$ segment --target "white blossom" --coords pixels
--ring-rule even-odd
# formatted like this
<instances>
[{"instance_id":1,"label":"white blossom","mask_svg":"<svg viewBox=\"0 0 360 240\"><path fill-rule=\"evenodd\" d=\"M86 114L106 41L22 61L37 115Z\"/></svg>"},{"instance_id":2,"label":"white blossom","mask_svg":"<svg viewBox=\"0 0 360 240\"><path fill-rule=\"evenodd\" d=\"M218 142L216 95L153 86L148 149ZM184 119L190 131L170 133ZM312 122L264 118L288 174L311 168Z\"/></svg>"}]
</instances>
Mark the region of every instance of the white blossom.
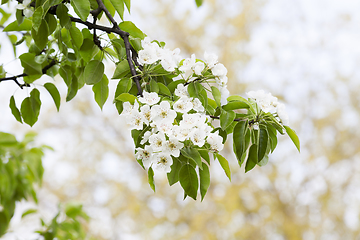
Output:
<instances>
[{"instance_id":1,"label":"white blossom","mask_svg":"<svg viewBox=\"0 0 360 240\"><path fill-rule=\"evenodd\" d=\"M166 152L175 157L179 157L180 153L180 149L184 147L184 144L178 141L179 140L173 137L170 137L168 141L166 141L164 145L164 150L162 151Z\"/></svg>"},{"instance_id":2,"label":"white blossom","mask_svg":"<svg viewBox=\"0 0 360 240\"><path fill-rule=\"evenodd\" d=\"M184 97L182 97L174 103L173 108L176 112L185 113L189 112L193 107L192 98Z\"/></svg>"},{"instance_id":3,"label":"white blossom","mask_svg":"<svg viewBox=\"0 0 360 240\"><path fill-rule=\"evenodd\" d=\"M161 121L168 121L171 123L173 122L177 115L175 111L170 108L170 103L167 101L163 101L158 105L156 105L151 108L151 118L154 122Z\"/></svg>"},{"instance_id":4,"label":"white blossom","mask_svg":"<svg viewBox=\"0 0 360 240\"><path fill-rule=\"evenodd\" d=\"M272 94L270 93L266 93L262 90L257 90L259 91L251 91L246 93L248 97L254 100L258 105L262 111L267 112L275 112L276 108L277 104L278 106L278 101L276 97L272 96Z\"/></svg>"},{"instance_id":5,"label":"white blossom","mask_svg":"<svg viewBox=\"0 0 360 240\"><path fill-rule=\"evenodd\" d=\"M196 75L201 75L203 70L204 70L205 66L205 64L204 63L199 61L200 62L196 62L193 66L192 68Z\"/></svg>"},{"instance_id":6,"label":"white blossom","mask_svg":"<svg viewBox=\"0 0 360 240\"><path fill-rule=\"evenodd\" d=\"M202 129L196 129L193 131L192 132L190 136L190 140L196 145L200 147L202 147L205 143L205 139L207 136L205 131L202 131Z\"/></svg>"},{"instance_id":7,"label":"white blossom","mask_svg":"<svg viewBox=\"0 0 360 240\"><path fill-rule=\"evenodd\" d=\"M140 112L143 116L144 120L144 123L147 125L149 125L151 118L151 110L150 105L145 105L141 107L140 108Z\"/></svg>"},{"instance_id":8,"label":"white blossom","mask_svg":"<svg viewBox=\"0 0 360 240\"><path fill-rule=\"evenodd\" d=\"M183 62L182 66L180 66L179 70L183 72L185 72L190 71L195 64L196 60L195 54L192 54L190 58L186 58Z\"/></svg>"},{"instance_id":9,"label":"white blossom","mask_svg":"<svg viewBox=\"0 0 360 240\"><path fill-rule=\"evenodd\" d=\"M204 54L204 58L207 65L210 69L214 67L214 66L218 61L218 56L214 54L208 54L206 51Z\"/></svg>"},{"instance_id":10,"label":"white blossom","mask_svg":"<svg viewBox=\"0 0 360 240\"><path fill-rule=\"evenodd\" d=\"M152 162L153 161L154 168L157 170L167 172L167 173L171 171L171 166L173 163L173 161L171 157L168 153L164 153L163 152L155 154L154 154L153 158Z\"/></svg>"},{"instance_id":11,"label":"white blossom","mask_svg":"<svg viewBox=\"0 0 360 240\"><path fill-rule=\"evenodd\" d=\"M140 50L138 53L138 62L142 65L147 64L151 64L155 63L158 59L157 52L156 50L151 48L147 48L147 49Z\"/></svg>"},{"instance_id":12,"label":"white blossom","mask_svg":"<svg viewBox=\"0 0 360 240\"><path fill-rule=\"evenodd\" d=\"M158 132L160 133L154 134L153 134L149 137L149 141L151 148L152 146L153 151L161 151L163 150L163 146L165 143L166 139L164 133Z\"/></svg>"},{"instance_id":13,"label":"white blossom","mask_svg":"<svg viewBox=\"0 0 360 240\"><path fill-rule=\"evenodd\" d=\"M149 104L150 106L155 104L159 102L160 100L160 98L156 92L151 92L149 93L145 91L143 91L143 97L138 97L138 99L141 103L145 104Z\"/></svg>"},{"instance_id":14,"label":"white blossom","mask_svg":"<svg viewBox=\"0 0 360 240\"><path fill-rule=\"evenodd\" d=\"M152 149L148 144L147 146L146 144L145 149L141 148L136 148L136 152L137 151L135 155L136 159L142 160L144 167L146 168L150 167L151 163L152 155Z\"/></svg>"},{"instance_id":15,"label":"white blossom","mask_svg":"<svg viewBox=\"0 0 360 240\"><path fill-rule=\"evenodd\" d=\"M32 1L33 0L23 0L23 3L17 5L16 8L16 9L23 10L23 14L28 18L32 16L34 12L30 5Z\"/></svg>"},{"instance_id":16,"label":"white blossom","mask_svg":"<svg viewBox=\"0 0 360 240\"><path fill-rule=\"evenodd\" d=\"M225 87L221 87L220 90L221 95L221 99L220 101L221 105L226 105L227 103L227 99L230 95L230 93L227 88L226 85Z\"/></svg>"},{"instance_id":17,"label":"white blossom","mask_svg":"<svg viewBox=\"0 0 360 240\"><path fill-rule=\"evenodd\" d=\"M140 112L136 111L132 111L130 115L127 116L127 120L129 125L130 125L130 129L135 129L139 130L143 129L144 119L143 115Z\"/></svg>"},{"instance_id":18,"label":"white blossom","mask_svg":"<svg viewBox=\"0 0 360 240\"><path fill-rule=\"evenodd\" d=\"M201 113L205 111L205 110L201 102L198 98L193 98L192 102L193 104L193 109L198 112L202 112Z\"/></svg>"},{"instance_id":19,"label":"white blossom","mask_svg":"<svg viewBox=\"0 0 360 240\"><path fill-rule=\"evenodd\" d=\"M213 133L210 133L206 139L206 142L209 144L212 151L218 152L222 150L224 146L222 143L223 139L221 136L219 136L217 132Z\"/></svg>"},{"instance_id":20,"label":"white blossom","mask_svg":"<svg viewBox=\"0 0 360 240\"><path fill-rule=\"evenodd\" d=\"M211 70L213 75L216 76L221 77L226 75L227 74L227 70L225 66L223 64L219 63L217 63Z\"/></svg>"},{"instance_id":21,"label":"white blossom","mask_svg":"<svg viewBox=\"0 0 360 240\"><path fill-rule=\"evenodd\" d=\"M187 90L187 86L184 86L184 84L178 84L176 90L175 88L174 94L179 97L189 97L188 91Z\"/></svg>"},{"instance_id":22,"label":"white blossom","mask_svg":"<svg viewBox=\"0 0 360 240\"><path fill-rule=\"evenodd\" d=\"M144 134L142 139L140 143L141 144L143 145L144 144L147 142L148 142L149 138L152 134L151 131L146 131Z\"/></svg>"}]
</instances>

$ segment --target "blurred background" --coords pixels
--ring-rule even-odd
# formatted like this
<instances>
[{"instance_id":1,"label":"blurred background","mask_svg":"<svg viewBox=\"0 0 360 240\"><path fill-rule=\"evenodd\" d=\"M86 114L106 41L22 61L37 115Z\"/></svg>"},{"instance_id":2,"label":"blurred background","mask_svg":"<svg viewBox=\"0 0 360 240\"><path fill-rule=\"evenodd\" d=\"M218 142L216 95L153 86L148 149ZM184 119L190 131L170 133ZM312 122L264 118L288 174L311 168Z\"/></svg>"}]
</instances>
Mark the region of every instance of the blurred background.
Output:
<instances>
[{"instance_id":1,"label":"blurred background","mask_svg":"<svg viewBox=\"0 0 360 240\"><path fill-rule=\"evenodd\" d=\"M183 192L178 183L170 188L164 176L156 176L156 194L148 185L146 172L139 166L134 157L132 140L123 118L119 117L112 102L117 81L111 81L110 96L102 112L94 101L90 87L86 87L69 103L65 103L66 87L60 78L56 79L56 83L62 91L63 101L58 113L52 100L41 87L43 103L39 119L33 128L17 123L8 107L10 96L14 93L18 103L29 93L28 89L20 90L14 83L6 82L0 83L0 131L15 133L19 138L29 131L38 131L37 144L46 143L56 150L47 152L43 162L45 167L44 183L39 192L39 213L20 220L21 213L34 205L23 202L19 204L10 231L3 239L36 239L36 235L29 233L40 226L39 215L49 220L56 214L59 203L74 201L81 202L91 219L86 228L95 239L119 239L130 240L153 239L228 239L311 240L360 239L359 221L360 207L360 34L360 0L293 0L205 0L202 7L196 8L194 0L132 0L132 13L125 18L132 21L151 38L167 42L167 48L173 49L179 47L184 58L195 52L197 58L202 58L205 50L219 55L219 61L228 68L228 87L231 93L244 96L246 91L262 89L269 91L286 104L290 119L290 125L299 135L301 142L300 155L288 137L280 137L280 143L265 167L258 167L246 174L238 165L229 142L222 153L230 162L233 180L229 182L219 164L215 161L211 167L211 186L203 202L183 198ZM0 63L13 75L21 73L18 61L12 61L14 57L10 44L2 40ZM115 67L110 63L106 68L110 78Z\"/></svg>"}]
</instances>

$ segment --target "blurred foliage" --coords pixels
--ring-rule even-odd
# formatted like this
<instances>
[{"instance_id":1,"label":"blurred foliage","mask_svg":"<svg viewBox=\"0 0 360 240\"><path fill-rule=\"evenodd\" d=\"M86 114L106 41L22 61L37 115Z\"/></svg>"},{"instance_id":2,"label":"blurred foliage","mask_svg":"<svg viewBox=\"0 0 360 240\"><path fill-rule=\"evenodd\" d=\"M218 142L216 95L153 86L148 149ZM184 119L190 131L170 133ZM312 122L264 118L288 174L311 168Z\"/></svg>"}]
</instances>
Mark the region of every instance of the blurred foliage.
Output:
<instances>
[{"instance_id":1,"label":"blurred foliage","mask_svg":"<svg viewBox=\"0 0 360 240\"><path fill-rule=\"evenodd\" d=\"M22 142L18 142L14 135L0 131L0 176L1 174L0 183L0 236L2 236L5 232L15 211L15 203L23 199L29 199L31 196L37 203L37 197L35 187L35 185L41 185L44 170L42 164L43 150L45 146L39 147L30 147L30 146L34 139L35 133L30 133L26 134Z\"/></svg>"}]
</instances>

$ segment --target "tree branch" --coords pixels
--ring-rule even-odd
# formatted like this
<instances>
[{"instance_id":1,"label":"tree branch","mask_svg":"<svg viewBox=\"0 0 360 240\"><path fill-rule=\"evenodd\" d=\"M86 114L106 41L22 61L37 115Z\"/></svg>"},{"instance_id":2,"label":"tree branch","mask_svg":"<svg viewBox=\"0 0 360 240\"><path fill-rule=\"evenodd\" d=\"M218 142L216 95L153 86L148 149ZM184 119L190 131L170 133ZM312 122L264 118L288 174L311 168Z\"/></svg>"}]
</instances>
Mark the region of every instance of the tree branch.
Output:
<instances>
[{"instance_id":1,"label":"tree branch","mask_svg":"<svg viewBox=\"0 0 360 240\"><path fill-rule=\"evenodd\" d=\"M238 122L242 121L246 121L248 119L237 118L239 119L237 119L232 120ZM218 116L208 115L210 118L215 119L220 119L220 117Z\"/></svg>"},{"instance_id":2,"label":"tree branch","mask_svg":"<svg viewBox=\"0 0 360 240\"><path fill-rule=\"evenodd\" d=\"M0 78L0 82L6 81L10 81L11 80L15 82L22 90L23 88L24 87L30 87L30 84L26 83L26 82L22 84L16 79L27 76L29 75L25 73L22 74L17 75L10 77ZM52 61L46 66L42 69L42 73L45 74L46 74L47 70L48 70L57 63L53 58Z\"/></svg>"}]
</instances>

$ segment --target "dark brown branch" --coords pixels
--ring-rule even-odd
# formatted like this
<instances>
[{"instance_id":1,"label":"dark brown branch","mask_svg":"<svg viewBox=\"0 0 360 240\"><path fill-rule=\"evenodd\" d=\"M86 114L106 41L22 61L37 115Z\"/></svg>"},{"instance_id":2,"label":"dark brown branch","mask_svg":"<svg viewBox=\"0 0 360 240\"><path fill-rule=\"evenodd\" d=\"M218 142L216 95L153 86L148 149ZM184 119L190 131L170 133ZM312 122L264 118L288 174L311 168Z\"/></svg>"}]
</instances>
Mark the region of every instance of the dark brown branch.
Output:
<instances>
[{"instance_id":1,"label":"dark brown branch","mask_svg":"<svg viewBox=\"0 0 360 240\"><path fill-rule=\"evenodd\" d=\"M246 121L248 119L237 118L239 119L237 119L232 120L238 122L242 121ZM220 119L220 117L218 116L208 115L210 118L215 119Z\"/></svg>"},{"instance_id":2,"label":"dark brown branch","mask_svg":"<svg viewBox=\"0 0 360 240\"><path fill-rule=\"evenodd\" d=\"M25 73L14 76L10 77L0 78L0 82L6 81L10 81L11 80L15 82L22 90L24 86L25 87L30 87L30 84L26 83L26 82L22 84L16 79L27 76L29 75ZM42 69L42 73L45 74L50 68L56 64L56 62L53 58L52 61L46 66Z\"/></svg>"},{"instance_id":3,"label":"dark brown branch","mask_svg":"<svg viewBox=\"0 0 360 240\"><path fill-rule=\"evenodd\" d=\"M93 31L93 40L95 45L97 45L100 50L103 50L102 46L101 48L101 43L99 39L96 34L96 28L94 28ZM102 11L102 9L100 8L98 8L92 11L91 12L91 13L93 17L93 24L96 25L97 18L98 16Z\"/></svg>"}]
</instances>

